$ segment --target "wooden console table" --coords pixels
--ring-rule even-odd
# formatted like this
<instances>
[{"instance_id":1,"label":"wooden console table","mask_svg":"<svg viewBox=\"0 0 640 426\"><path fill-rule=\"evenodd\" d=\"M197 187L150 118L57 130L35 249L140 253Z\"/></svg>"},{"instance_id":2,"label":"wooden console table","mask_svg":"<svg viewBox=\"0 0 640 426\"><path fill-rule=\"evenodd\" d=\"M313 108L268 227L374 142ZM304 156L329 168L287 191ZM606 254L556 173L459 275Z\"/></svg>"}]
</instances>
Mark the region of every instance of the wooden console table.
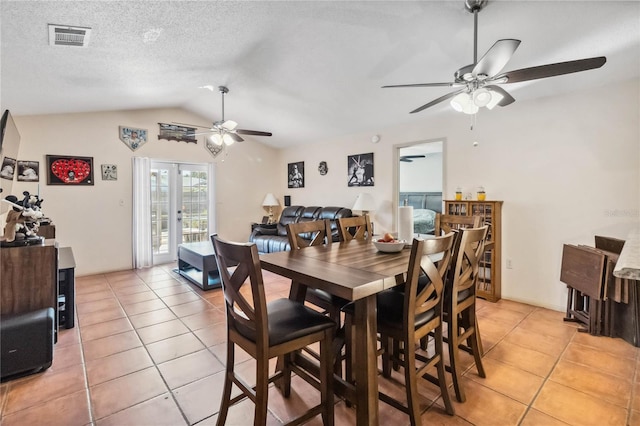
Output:
<instances>
[{"instance_id":1,"label":"wooden console table","mask_svg":"<svg viewBox=\"0 0 640 426\"><path fill-rule=\"evenodd\" d=\"M221 283L218 273L213 247L211 241L202 241L204 242L183 243L178 246L178 273L204 290L221 287Z\"/></svg>"}]
</instances>

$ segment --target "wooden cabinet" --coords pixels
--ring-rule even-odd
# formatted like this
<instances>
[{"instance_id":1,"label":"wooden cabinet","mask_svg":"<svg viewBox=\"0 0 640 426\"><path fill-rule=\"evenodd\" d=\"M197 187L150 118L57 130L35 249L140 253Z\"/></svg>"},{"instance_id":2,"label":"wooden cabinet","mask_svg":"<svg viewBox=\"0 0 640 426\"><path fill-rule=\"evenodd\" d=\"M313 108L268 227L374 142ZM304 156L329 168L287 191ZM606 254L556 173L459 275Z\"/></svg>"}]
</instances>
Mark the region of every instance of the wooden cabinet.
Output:
<instances>
[{"instance_id":1,"label":"wooden cabinet","mask_svg":"<svg viewBox=\"0 0 640 426\"><path fill-rule=\"evenodd\" d=\"M16 247L4 247L0 248L1 266L0 283L1 303L0 312L4 315L25 313L44 308L52 307L57 313L58 283L58 249L56 240L46 240L43 245Z\"/></svg>"},{"instance_id":2,"label":"wooden cabinet","mask_svg":"<svg viewBox=\"0 0 640 426\"><path fill-rule=\"evenodd\" d=\"M478 281L477 296L493 302L498 301L501 297L501 212L503 201L465 201L445 200L445 214L471 216L469 215L481 216L485 224L490 225L489 230L489 236L484 255L480 263Z\"/></svg>"}]
</instances>

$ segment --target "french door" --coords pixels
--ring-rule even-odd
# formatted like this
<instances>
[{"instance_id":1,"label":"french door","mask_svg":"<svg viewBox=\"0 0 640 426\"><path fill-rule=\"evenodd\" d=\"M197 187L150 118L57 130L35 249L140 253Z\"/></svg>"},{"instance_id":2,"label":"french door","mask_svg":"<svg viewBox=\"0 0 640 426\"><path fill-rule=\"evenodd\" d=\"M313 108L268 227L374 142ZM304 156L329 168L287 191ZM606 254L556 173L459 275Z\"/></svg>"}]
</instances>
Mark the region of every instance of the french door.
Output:
<instances>
[{"instance_id":1,"label":"french door","mask_svg":"<svg viewBox=\"0 0 640 426\"><path fill-rule=\"evenodd\" d=\"M151 203L151 233L154 264L168 263L177 260L177 248L180 243L207 241L209 237L210 221L211 216L210 207L211 192L209 186L209 173L207 164L192 164L152 161L150 169Z\"/></svg>"}]
</instances>

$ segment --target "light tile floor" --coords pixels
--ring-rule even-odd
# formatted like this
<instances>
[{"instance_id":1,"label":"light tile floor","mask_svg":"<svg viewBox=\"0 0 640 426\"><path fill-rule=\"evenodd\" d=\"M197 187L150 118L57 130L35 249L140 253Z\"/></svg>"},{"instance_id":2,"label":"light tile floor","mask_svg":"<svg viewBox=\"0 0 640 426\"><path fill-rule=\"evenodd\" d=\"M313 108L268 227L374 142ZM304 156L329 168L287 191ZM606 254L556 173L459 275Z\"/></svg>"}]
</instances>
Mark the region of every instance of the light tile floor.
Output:
<instances>
[{"instance_id":1,"label":"light tile floor","mask_svg":"<svg viewBox=\"0 0 640 426\"><path fill-rule=\"evenodd\" d=\"M223 297L220 290L202 291L171 272L174 265L165 265L147 270L120 272L76 278L77 321L75 329L61 330L55 349L53 366L44 372L0 384L0 422L3 426L26 425L215 425L220 402L226 343ZM455 404L456 416L448 416L442 408L438 389L426 381L420 384L424 424L469 425L640 425L640 383L638 349L622 340L592 336L578 332L574 324L562 322L563 313L504 300L494 303L478 300L479 325L485 351L484 364L487 374L484 379L478 376L470 357L464 356L467 368L463 378L468 401ZM272 386L269 397L269 425L279 425L296 416L300 409L317 402L317 392L303 381L294 377L292 395L287 401ZM264 275L268 298L288 297L289 281L265 271ZM228 425L252 425L253 404L245 401L230 410ZM380 425L409 425L408 416L380 402ZM355 425L355 412L342 401L336 401L336 425ZM248 382L255 378L253 362L247 354L239 353L236 368ZM380 385L388 394L403 395L396 373L392 380L381 380ZM314 419L308 424L319 425L321 419Z\"/></svg>"}]
</instances>

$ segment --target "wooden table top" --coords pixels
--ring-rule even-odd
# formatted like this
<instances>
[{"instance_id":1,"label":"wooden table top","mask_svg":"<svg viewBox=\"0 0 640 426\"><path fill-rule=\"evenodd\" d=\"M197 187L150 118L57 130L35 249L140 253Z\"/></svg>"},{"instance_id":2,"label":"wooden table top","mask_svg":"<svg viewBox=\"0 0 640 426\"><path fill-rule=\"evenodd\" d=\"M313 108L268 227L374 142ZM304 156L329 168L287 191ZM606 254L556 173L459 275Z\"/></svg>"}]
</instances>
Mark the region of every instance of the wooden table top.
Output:
<instances>
[{"instance_id":1,"label":"wooden table top","mask_svg":"<svg viewBox=\"0 0 640 426\"><path fill-rule=\"evenodd\" d=\"M296 251L278 252L260 255L262 268L278 274L304 283L309 286L319 288L337 296L353 301L369 296L396 285L395 276L406 271L410 254L410 248L406 248L399 253L383 253L378 251L370 241L353 240L345 243L334 243L329 246L315 246Z\"/></svg>"}]
</instances>

